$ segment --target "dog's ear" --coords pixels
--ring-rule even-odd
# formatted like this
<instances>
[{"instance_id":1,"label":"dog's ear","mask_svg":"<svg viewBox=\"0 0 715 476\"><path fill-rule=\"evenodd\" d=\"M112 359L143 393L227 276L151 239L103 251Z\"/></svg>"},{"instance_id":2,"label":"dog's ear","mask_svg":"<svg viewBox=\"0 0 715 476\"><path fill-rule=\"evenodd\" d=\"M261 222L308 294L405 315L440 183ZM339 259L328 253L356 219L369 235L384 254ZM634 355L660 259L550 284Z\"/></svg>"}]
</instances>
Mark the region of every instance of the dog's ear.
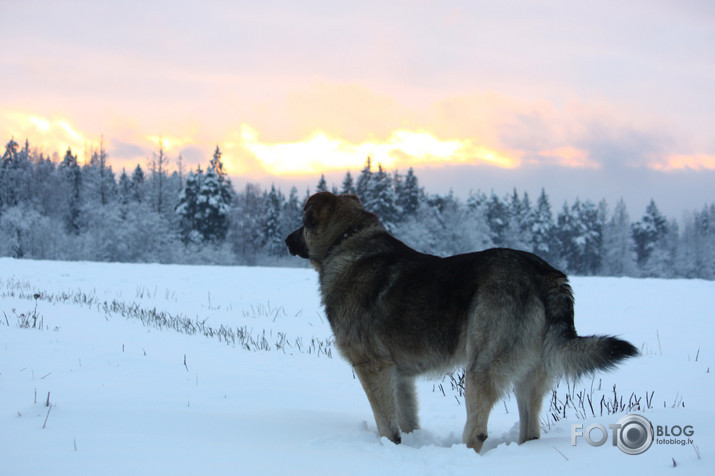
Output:
<instances>
[{"instance_id":1,"label":"dog's ear","mask_svg":"<svg viewBox=\"0 0 715 476\"><path fill-rule=\"evenodd\" d=\"M332 209L337 198L335 195L329 192L320 192L309 197L304 206L304 211L303 222L306 227L310 228L316 226L318 222L318 215Z\"/></svg>"}]
</instances>

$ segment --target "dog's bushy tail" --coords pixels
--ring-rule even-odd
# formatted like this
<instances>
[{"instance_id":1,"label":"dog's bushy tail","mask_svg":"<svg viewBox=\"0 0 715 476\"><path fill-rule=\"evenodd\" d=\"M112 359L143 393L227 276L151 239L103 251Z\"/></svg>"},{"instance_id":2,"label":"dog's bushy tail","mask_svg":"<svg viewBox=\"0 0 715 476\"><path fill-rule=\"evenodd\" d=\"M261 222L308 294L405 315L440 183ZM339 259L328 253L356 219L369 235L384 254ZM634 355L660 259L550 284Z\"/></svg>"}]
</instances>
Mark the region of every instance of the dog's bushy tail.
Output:
<instances>
[{"instance_id":1,"label":"dog's bushy tail","mask_svg":"<svg viewBox=\"0 0 715 476\"><path fill-rule=\"evenodd\" d=\"M544 344L544 355L545 363L549 373L554 376L563 376L575 379L598 370L608 370L613 368L623 360L639 354L636 347L624 340L611 336L578 336L574 326L574 304L573 293L565 275L558 273L548 278L546 282L544 300L547 327Z\"/></svg>"}]
</instances>

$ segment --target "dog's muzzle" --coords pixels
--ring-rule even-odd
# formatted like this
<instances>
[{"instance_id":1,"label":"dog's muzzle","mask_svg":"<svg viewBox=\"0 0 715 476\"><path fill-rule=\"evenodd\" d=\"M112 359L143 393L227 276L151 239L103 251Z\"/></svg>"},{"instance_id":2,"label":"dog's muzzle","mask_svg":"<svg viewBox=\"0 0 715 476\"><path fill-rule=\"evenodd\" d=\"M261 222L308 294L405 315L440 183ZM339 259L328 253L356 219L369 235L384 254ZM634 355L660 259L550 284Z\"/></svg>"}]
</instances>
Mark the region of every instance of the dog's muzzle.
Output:
<instances>
[{"instance_id":1,"label":"dog's muzzle","mask_svg":"<svg viewBox=\"0 0 715 476\"><path fill-rule=\"evenodd\" d=\"M304 238L304 227L300 227L300 228L291 233L286 239L285 242L291 255L296 256L296 255L302 258L309 259L309 251Z\"/></svg>"}]
</instances>

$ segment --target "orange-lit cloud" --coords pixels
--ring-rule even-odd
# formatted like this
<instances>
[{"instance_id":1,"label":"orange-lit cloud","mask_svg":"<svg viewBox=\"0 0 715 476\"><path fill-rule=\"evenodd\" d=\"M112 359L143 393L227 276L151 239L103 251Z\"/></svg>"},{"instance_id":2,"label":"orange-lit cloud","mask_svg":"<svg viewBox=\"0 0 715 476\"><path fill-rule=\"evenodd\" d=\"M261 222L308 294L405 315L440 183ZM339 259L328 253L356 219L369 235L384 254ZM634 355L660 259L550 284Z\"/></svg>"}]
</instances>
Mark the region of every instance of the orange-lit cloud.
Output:
<instances>
[{"instance_id":1,"label":"orange-lit cloud","mask_svg":"<svg viewBox=\"0 0 715 476\"><path fill-rule=\"evenodd\" d=\"M21 142L28 138L32 138L31 147L39 146L48 153L56 152L61 155L69 148L81 158L88 152L89 144L85 135L75 129L69 121L63 118L56 118L50 119L36 115L26 113L10 111L0 111L0 129L7 135L2 140L8 140L13 137L16 142Z\"/></svg>"},{"instance_id":2,"label":"orange-lit cloud","mask_svg":"<svg viewBox=\"0 0 715 476\"><path fill-rule=\"evenodd\" d=\"M294 140L281 140L275 129L266 135L278 138L266 141L262 129L245 123L222 137L208 139L196 128L187 126L174 135L149 135L140 133L138 124L128 126L103 138L85 130L64 117L47 117L37 114L0 110L0 128L8 141L11 137L20 143L29 138L31 149L37 147L46 154L56 153L60 156L70 147L82 163L86 162L101 140L115 170L144 163L160 147L169 157L168 169L173 169L178 156L183 153L184 166L207 162L217 144L221 148L226 169L231 175L246 175L256 179L267 176L303 176L362 168L367 157L389 170L423 166L473 165L512 169L527 165L531 166L548 165L569 168L598 170L603 165L592 151L571 145L563 145L534 150L504 147L485 124L479 129L487 132L483 141L465 135L447 135L447 123L439 120L434 127L404 127L373 134L353 130L350 139L337 132L328 132L316 127L313 132ZM644 167L663 172L683 170L715 170L715 156L708 154L664 154L658 158L637 164L623 164L629 167ZM549 139L552 144L567 142L567 138L555 134Z\"/></svg>"},{"instance_id":3,"label":"orange-lit cloud","mask_svg":"<svg viewBox=\"0 0 715 476\"><path fill-rule=\"evenodd\" d=\"M662 160L654 161L649 164L650 168L661 171L669 171L689 169L696 170L715 170L715 156L711 155L700 154L696 155L673 155L666 157Z\"/></svg>"},{"instance_id":4,"label":"orange-lit cloud","mask_svg":"<svg viewBox=\"0 0 715 476\"><path fill-rule=\"evenodd\" d=\"M476 144L471 139L441 139L426 131L415 131L403 129L395 130L384 140L370 140L358 144L320 132L316 132L304 140L296 142L274 143L261 142L257 131L244 123L241 128L238 140L226 143L230 151L226 155L229 159L226 165L230 168L242 168L237 156L241 153L233 150L240 148L251 154L261 169L266 173L274 175L288 175L313 174L336 170L356 169L362 167L367 157L389 169L403 168L420 165L469 164L487 164L504 168L514 168L520 164L520 157L517 152L500 150Z\"/></svg>"},{"instance_id":5,"label":"orange-lit cloud","mask_svg":"<svg viewBox=\"0 0 715 476\"><path fill-rule=\"evenodd\" d=\"M170 152L195 143L194 139L190 137L183 137L185 138L163 136L147 135L143 138L149 141L157 147L162 149L166 152Z\"/></svg>"},{"instance_id":6,"label":"orange-lit cloud","mask_svg":"<svg viewBox=\"0 0 715 476\"><path fill-rule=\"evenodd\" d=\"M596 169L600 168L600 164L590 158L588 152L571 146L564 146L553 149L540 151L539 154L540 162L546 162L561 166L573 168L585 168Z\"/></svg>"}]
</instances>

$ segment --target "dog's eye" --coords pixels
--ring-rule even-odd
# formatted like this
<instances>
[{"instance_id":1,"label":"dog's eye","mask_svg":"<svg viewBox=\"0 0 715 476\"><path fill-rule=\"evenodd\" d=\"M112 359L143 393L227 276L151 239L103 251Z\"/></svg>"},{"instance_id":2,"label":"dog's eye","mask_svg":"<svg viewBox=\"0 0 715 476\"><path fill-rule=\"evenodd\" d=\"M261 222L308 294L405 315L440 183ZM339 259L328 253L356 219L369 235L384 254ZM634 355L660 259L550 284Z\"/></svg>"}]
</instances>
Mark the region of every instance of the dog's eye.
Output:
<instances>
[{"instance_id":1,"label":"dog's eye","mask_svg":"<svg viewBox=\"0 0 715 476\"><path fill-rule=\"evenodd\" d=\"M312 207L306 210L303 216L303 222L304 226L309 228L313 227L317 224L316 221L314 211Z\"/></svg>"}]
</instances>

